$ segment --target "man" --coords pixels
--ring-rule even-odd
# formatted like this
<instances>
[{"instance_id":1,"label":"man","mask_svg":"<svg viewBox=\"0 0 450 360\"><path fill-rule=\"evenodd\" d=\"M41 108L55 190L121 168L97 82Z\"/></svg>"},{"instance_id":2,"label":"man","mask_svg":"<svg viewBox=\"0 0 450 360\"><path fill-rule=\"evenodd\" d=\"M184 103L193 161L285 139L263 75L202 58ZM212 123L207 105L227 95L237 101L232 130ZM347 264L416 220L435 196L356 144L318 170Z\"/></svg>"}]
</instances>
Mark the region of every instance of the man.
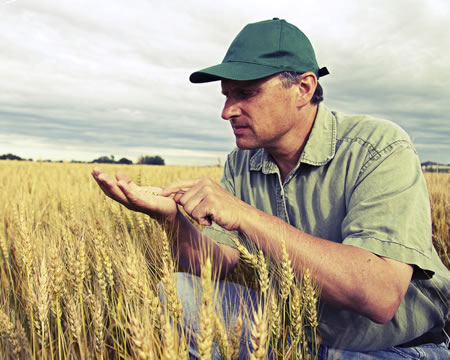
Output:
<instances>
[{"instance_id":1,"label":"man","mask_svg":"<svg viewBox=\"0 0 450 360\"><path fill-rule=\"evenodd\" d=\"M295 271L300 275L305 268L313 269L320 284L322 306L319 326L323 339L321 358L404 358L419 353L428 358L448 358L443 329L448 313L449 276L432 245L428 196L418 157L407 135L392 123L363 116L350 116L330 111L321 103L322 93L318 78L327 74L326 68L319 69L311 43L299 29L283 20L275 19L247 25L233 41L222 63L193 73L189 79L195 83L221 81L225 102L222 117L231 123L237 147L228 157L220 186L206 178L184 181L166 186L159 196L144 195L125 175L119 174L116 181L94 168L93 175L106 194L130 208L167 221L178 233L178 251L180 262L198 272L202 248L210 246L224 276L236 266L240 256L230 238L237 235L250 246L256 245L277 261L281 259L281 244L284 240ZM208 226L203 237L178 209L178 204L200 224Z\"/></svg>"}]
</instances>

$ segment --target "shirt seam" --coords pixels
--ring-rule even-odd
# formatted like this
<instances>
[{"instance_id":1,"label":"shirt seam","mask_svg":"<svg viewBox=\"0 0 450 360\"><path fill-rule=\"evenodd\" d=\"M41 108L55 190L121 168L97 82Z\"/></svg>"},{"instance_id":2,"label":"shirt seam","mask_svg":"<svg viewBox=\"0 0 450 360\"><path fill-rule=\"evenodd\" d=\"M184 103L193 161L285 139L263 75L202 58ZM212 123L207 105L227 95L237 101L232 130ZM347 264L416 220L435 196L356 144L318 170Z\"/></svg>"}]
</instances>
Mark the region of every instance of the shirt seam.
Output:
<instances>
[{"instance_id":1,"label":"shirt seam","mask_svg":"<svg viewBox=\"0 0 450 360\"><path fill-rule=\"evenodd\" d=\"M344 142L351 143L357 143L364 147L367 147L369 155L369 157L364 163L361 167L360 175L364 173L367 169L369 165L372 161L376 161L391 152L389 150L393 149L397 144L406 144L408 148L415 150L411 145L409 141L402 139L400 139L390 143L383 148L379 150L376 149L374 145L367 141L359 137L351 138L347 137L343 137L343 138L336 140L342 143Z\"/></svg>"},{"instance_id":2,"label":"shirt seam","mask_svg":"<svg viewBox=\"0 0 450 360\"><path fill-rule=\"evenodd\" d=\"M337 150L337 141L338 143L337 134L337 122L336 117L331 111L330 113L332 117L331 122L331 135L328 139L327 143L330 147L329 152L323 160L316 161L308 159L308 154L304 153L301 156L301 161L310 165L317 166L322 166L328 163L335 157Z\"/></svg>"},{"instance_id":3,"label":"shirt seam","mask_svg":"<svg viewBox=\"0 0 450 360\"><path fill-rule=\"evenodd\" d=\"M404 244L396 242L397 241L392 241L380 239L376 237L370 236L362 236L350 235L343 239L343 244L344 244L346 239L371 239L376 240L383 243L394 244L400 246L404 248L418 253L428 259L431 259L426 254L415 248L409 247L404 245Z\"/></svg>"}]
</instances>

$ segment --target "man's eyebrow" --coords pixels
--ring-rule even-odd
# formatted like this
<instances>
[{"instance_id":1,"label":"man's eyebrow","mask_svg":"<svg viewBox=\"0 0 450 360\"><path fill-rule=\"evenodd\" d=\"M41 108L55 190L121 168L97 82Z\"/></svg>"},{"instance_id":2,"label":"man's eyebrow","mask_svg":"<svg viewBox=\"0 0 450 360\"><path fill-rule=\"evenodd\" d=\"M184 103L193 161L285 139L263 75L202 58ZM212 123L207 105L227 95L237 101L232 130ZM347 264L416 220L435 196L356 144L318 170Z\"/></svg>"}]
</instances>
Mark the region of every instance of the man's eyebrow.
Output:
<instances>
[{"instance_id":1,"label":"man's eyebrow","mask_svg":"<svg viewBox=\"0 0 450 360\"><path fill-rule=\"evenodd\" d=\"M222 89L221 92L224 96L225 95L230 91L259 91L260 89L260 85L258 84L252 84L250 85L238 85L230 89L226 90Z\"/></svg>"}]
</instances>

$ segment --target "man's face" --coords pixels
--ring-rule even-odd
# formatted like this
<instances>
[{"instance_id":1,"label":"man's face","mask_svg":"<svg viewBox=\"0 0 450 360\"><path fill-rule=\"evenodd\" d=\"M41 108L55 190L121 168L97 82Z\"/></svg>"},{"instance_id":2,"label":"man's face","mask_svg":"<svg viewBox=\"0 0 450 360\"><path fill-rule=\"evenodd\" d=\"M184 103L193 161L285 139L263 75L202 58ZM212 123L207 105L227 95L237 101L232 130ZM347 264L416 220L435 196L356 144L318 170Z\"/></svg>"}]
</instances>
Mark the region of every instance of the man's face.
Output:
<instances>
[{"instance_id":1,"label":"man's face","mask_svg":"<svg viewBox=\"0 0 450 360\"><path fill-rule=\"evenodd\" d=\"M242 149L252 149L264 147L269 150L285 146L284 142L289 141L298 122L295 116L297 112L295 99L297 95L298 87L294 86L287 88L283 87L278 75L267 78L249 81L222 80L222 93L227 97L222 113L222 118L230 121L236 140L236 145Z\"/></svg>"}]
</instances>

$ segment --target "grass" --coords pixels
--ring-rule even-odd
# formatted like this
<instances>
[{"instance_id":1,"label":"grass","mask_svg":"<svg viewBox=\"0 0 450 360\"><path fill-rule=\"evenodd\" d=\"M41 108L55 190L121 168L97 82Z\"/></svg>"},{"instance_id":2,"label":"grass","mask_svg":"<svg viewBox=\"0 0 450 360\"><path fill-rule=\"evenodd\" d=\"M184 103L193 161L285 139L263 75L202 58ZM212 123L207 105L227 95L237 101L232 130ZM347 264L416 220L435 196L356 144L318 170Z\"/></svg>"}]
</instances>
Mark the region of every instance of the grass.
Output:
<instances>
[{"instance_id":1,"label":"grass","mask_svg":"<svg viewBox=\"0 0 450 360\"><path fill-rule=\"evenodd\" d=\"M192 332L179 326L182 316L182 305L178 300L173 275L177 268L176 259L172 258L169 248L172 240L157 223L142 214L130 212L104 196L90 176L91 164L59 164L0 161L0 216L2 220L0 227L0 359L30 358L35 359L187 359L187 346ZM211 273L207 256L202 271L203 294L199 294L202 318L198 347L203 358L208 358L215 342L224 359L235 359L239 353L239 339L245 323L250 323L252 348L251 355L254 359L264 358L270 343L281 359L307 358L305 345L307 333L315 334L315 357L321 338L316 332L317 323L316 304L319 296L317 287L307 270L302 278L294 277L287 255L276 271L280 279L270 275L267 261L261 253L242 253L242 259L256 275L256 287L261 291L265 310L249 313L243 310L234 324L226 324L216 309L221 300L212 285L216 275ZM449 267L448 251L449 239L449 174L426 174L432 205L434 243L445 264ZM128 172L137 183L159 186L184 178L192 178L206 175L218 181L223 169L211 167L128 166L106 165L105 170L110 174L120 169ZM166 304L161 303L157 286L161 281L164 285ZM243 265L235 277L243 274ZM288 336L294 341L287 343Z\"/></svg>"}]
</instances>

